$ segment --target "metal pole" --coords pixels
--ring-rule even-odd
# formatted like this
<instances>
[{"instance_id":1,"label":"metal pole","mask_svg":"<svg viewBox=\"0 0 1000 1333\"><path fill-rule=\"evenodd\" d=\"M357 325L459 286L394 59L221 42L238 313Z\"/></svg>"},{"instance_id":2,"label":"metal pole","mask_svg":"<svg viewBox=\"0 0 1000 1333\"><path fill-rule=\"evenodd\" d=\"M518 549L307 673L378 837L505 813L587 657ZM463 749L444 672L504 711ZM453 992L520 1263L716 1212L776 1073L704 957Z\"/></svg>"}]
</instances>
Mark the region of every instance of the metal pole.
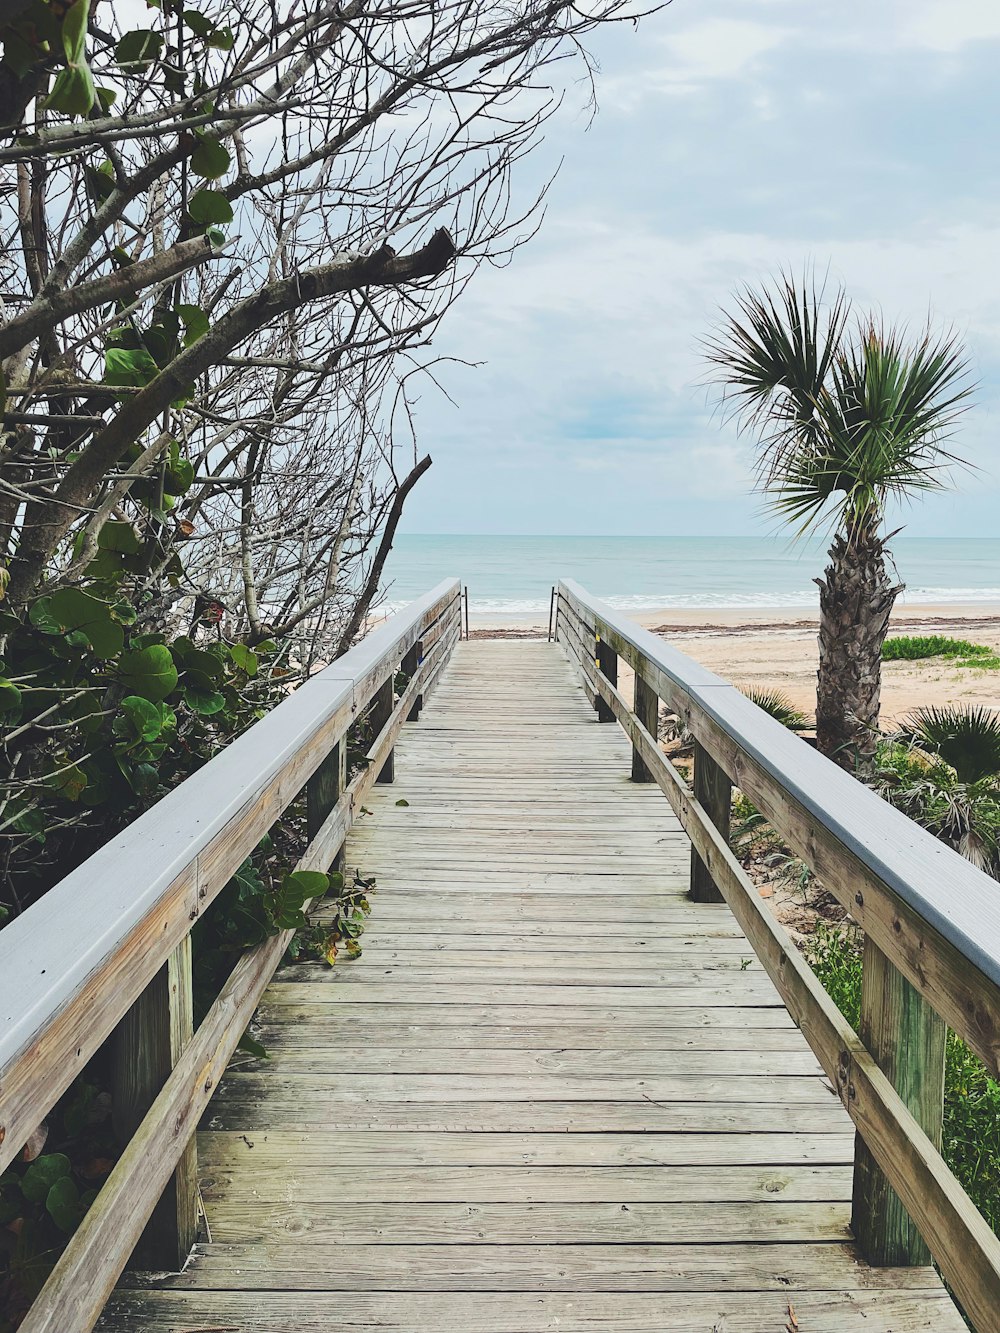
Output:
<instances>
[{"instance_id":1,"label":"metal pole","mask_svg":"<svg viewBox=\"0 0 1000 1333\"><path fill-rule=\"evenodd\" d=\"M553 619L555 603L556 591L555 585L552 586L550 598L550 608L547 639L551 643L553 635Z\"/></svg>"}]
</instances>

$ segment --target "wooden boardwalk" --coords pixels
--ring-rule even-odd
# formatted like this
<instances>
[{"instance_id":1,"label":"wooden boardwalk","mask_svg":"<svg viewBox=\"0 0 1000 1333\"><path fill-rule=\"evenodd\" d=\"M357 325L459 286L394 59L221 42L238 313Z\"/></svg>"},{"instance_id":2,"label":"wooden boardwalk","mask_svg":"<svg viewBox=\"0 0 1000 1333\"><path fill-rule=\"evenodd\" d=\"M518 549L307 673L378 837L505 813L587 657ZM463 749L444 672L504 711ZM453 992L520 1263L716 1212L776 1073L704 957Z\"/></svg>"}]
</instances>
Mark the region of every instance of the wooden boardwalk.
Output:
<instances>
[{"instance_id":1,"label":"wooden boardwalk","mask_svg":"<svg viewBox=\"0 0 1000 1333\"><path fill-rule=\"evenodd\" d=\"M218 1092L198 1145L210 1234L182 1275L125 1286L114 1296L101 1329L309 1333L384 1328L423 1333L667 1330L695 1333L962 1333L964 1324L931 1269L873 1270L856 1261L849 1234L853 1133L850 1122L725 905L694 905L686 899L690 846L658 788L629 781L631 747L616 726L599 724L561 650L544 642L461 643L418 724L406 727L397 750L395 785L376 787L347 845L347 864L379 882L361 961L285 968L268 988L261 1010L270 1061L233 1067Z\"/></svg>"}]
</instances>

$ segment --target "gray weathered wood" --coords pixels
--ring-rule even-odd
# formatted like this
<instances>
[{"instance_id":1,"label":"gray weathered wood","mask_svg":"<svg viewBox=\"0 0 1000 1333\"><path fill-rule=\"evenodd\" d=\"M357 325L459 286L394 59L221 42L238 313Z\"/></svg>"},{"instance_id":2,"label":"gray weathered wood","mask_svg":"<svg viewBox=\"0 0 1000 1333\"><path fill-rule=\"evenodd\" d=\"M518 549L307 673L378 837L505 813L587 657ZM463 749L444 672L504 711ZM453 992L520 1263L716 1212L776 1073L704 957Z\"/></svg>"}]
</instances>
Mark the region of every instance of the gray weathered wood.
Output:
<instances>
[{"instance_id":1,"label":"gray weathered wood","mask_svg":"<svg viewBox=\"0 0 1000 1333\"><path fill-rule=\"evenodd\" d=\"M938 1012L973 1048L995 1073L1000 1071L1000 901L994 881L764 713L729 684L566 579L558 587L568 607L589 617L618 654L639 671L734 781L814 869L912 985L928 995Z\"/></svg>"},{"instance_id":2,"label":"gray weathered wood","mask_svg":"<svg viewBox=\"0 0 1000 1333\"><path fill-rule=\"evenodd\" d=\"M617 655L608 643L598 637L596 641L596 657L598 669L612 684L617 684ZM614 722L614 716L603 700L599 697L595 703L599 722Z\"/></svg>"},{"instance_id":3,"label":"gray weathered wood","mask_svg":"<svg viewBox=\"0 0 1000 1333\"><path fill-rule=\"evenodd\" d=\"M694 748L694 796L723 839L729 841L732 785L728 777L707 751L696 742ZM690 896L694 902L723 901L723 896L714 882L711 871L702 860L696 848L692 845L690 864Z\"/></svg>"},{"instance_id":4,"label":"gray weathered wood","mask_svg":"<svg viewBox=\"0 0 1000 1333\"><path fill-rule=\"evenodd\" d=\"M401 665L402 670L409 678L414 675L420 663L423 652L422 642L418 642L404 655ZM422 696L418 695L411 710L407 716L407 721L415 722L419 720L422 703Z\"/></svg>"},{"instance_id":5,"label":"gray weathered wood","mask_svg":"<svg viewBox=\"0 0 1000 1333\"><path fill-rule=\"evenodd\" d=\"M9 1161L188 932L193 919L205 909L345 732L357 707L367 702L429 625L455 613L457 581L446 582L368 635L355 649L324 670L96 853L0 932L0 975L5 979L0 1004L0 1170Z\"/></svg>"},{"instance_id":6,"label":"gray weathered wood","mask_svg":"<svg viewBox=\"0 0 1000 1333\"><path fill-rule=\"evenodd\" d=\"M21 1326L23 1333L87 1333L93 1326L174 1169L188 1151L193 1131L267 984L289 946L295 931L283 931L243 955L196 1033L183 1050L82 1223L59 1258L40 1295ZM409 684L369 752L370 765L357 775L315 833L296 869L321 870L328 866L362 802L374 785L376 773L391 748L415 697L437 667L436 657L427 658ZM446 656L452 641L442 640L437 654Z\"/></svg>"},{"instance_id":7,"label":"gray weathered wood","mask_svg":"<svg viewBox=\"0 0 1000 1333\"><path fill-rule=\"evenodd\" d=\"M641 723L655 739L658 734L658 723L659 701L655 693L641 676L637 674L634 677L634 687L633 710ZM652 783L653 779L638 750L633 747L632 770L632 781L639 783Z\"/></svg>"},{"instance_id":8,"label":"gray weathered wood","mask_svg":"<svg viewBox=\"0 0 1000 1333\"><path fill-rule=\"evenodd\" d=\"M869 938L864 946L861 1015L859 1035L932 1143L940 1150L944 1110L946 1025ZM852 1225L867 1261L880 1265L926 1265L931 1254L918 1229L860 1135L857 1144Z\"/></svg>"},{"instance_id":9,"label":"gray weathered wood","mask_svg":"<svg viewBox=\"0 0 1000 1333\"><path fill-rule=\"evenodd\" d=\"M661 797L628 777L634 748L659 782L665 762L646 729L595 728L585 694L555 647L465 643L440 677L420 728L405 728L397 744L396 786L374 789L346 856L378 880L362 960L333 969L300 965L270 986L259 1009L260 1035L273 1046L273 1060L231 1069L201 1137L212 1237L185 1275L117 1294L104 1324L110 1330L267 1326L269 1333L325 1327L468 1330L472 1333L598 1328L607 1332L802 1327L830 1333L960 1333L960 1319L931 1270L870 1270L848 1243L851 1118L812 1067L803 1037L761 981L761 970L724 904L692 904L686 897L676 820L664 804L658 830L632 826ZM741 883L736 906L780 993L838 1074L841 1033L814 978L768 934L766 906ZM850 1033L854 1119L875 1120L896 1095ZM730 889L733 855L685 789L678 805L713 873ZM908 1162L941 1213L953 1199L932 1172ZM467 822L490 809L520 816L494 828ZM591 660L590 672L614 712L621 698ZM408 818L425 808L446 809L447 818L424 826ZM892 1142L892 1115L868 1137ZM575 959L566 944L586 937ZM642 957L646 935L658 953Z\"/></svg>"},{"instance_id":10,"label":"gray weathered wood","mask_svg":"<svg viewBox=\"0 0 1000 1333\"><path fill-rule=\"evenodd\" d=\"M603 683L604 696L644 758L685 827L764 966L833 1083L878 1166L891 1181L978 1330L997 1328L996 1316L1000 1306L1000 1243L873 1057L846 1022L786 934L763 903L728 845L687 789L686 784L634 717L618 691Z\"/></svg>"},{"instance_id":11,"label":"gray weathered wood","mask_svg":"<svg viewBox=\"0 0 1000 1333\"><path fill-rule=\"evenodd\" d=\"M112 1071L112 1117L116 1135L123 1148L133 1136L193 1036L193 1012L191 936L184 939L122 1019L114 1035ZM181 1267L197 1238L198 1210L197 1155L193 1138L185 1147L132 1256L136 1267L173 1269Z\"/></svg>"}]
</instances>

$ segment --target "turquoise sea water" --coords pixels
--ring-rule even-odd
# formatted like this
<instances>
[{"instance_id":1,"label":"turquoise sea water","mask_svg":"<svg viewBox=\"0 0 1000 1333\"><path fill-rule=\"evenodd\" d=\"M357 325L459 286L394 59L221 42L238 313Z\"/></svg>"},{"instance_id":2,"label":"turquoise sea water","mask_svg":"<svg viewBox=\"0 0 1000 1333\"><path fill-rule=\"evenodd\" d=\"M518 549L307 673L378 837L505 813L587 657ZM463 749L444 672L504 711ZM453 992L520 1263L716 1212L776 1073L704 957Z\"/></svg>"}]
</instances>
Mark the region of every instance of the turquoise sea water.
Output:
<instances>
[{"instance_id":1,"label":"turquoise sea water","mask_svg":"<svg viewBox=\"0 0 1000 1333\"><path fill-rule=\"evenodd\" d=\"M398 537L387 566L386 596L389 610L408 602L445 577L458 576L468 586L471 613L508 615L547 614L552 582L567 575L619 609L815 607L818 593L812 581L824 568L823 546L789 546L785 540L760 537L591 537L412 535ZM1000 539L929 539L901 536L892 543L900 579L906 586L905 600L913 603L946 602L967 603L1000 602Z\"/></svg>"}]
</instances>

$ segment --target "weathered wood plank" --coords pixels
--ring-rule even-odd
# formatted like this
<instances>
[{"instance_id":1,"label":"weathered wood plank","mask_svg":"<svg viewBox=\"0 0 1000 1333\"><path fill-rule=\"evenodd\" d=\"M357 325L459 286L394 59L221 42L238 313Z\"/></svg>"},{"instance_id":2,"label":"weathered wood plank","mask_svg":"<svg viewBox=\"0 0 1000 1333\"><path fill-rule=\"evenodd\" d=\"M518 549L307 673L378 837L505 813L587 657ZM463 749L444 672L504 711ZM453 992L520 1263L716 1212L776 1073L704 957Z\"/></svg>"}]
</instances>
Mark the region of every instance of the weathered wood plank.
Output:
<instances>
[{"instance_id":1,"label":"weathered wood plank","mask_svg":"<svg viewBox=\"0 0 1000 1333\"><path fill-rule=\"evenodd\" d=\"M850 1122L724 904L695 905L686 899L688 846L657 790L631 782L632 745L617 730L596 726L582 690L553 646L463 644L420 722L397 742L396 787L374 791L347 858L378 879L362 960L330 971L302 964L272 984L261 1005L258 1030L273 1057L230 1070L199 1139L212 1239L183 1275L117 1296L106 1328L284 1330L400 1328L525 1333L546 1329L768 1333L792 1324L826 1333L961 1333L956 1312L931 1270L871 1270L848 1242L852 1141Z\"/></svg>"},{"instance_id":2,"label":"weathered wood plank","mask_svg":"<svg viewBox=\"0 0 1000 1333\"><path fill-rule=\"evenodd\" d=\"M842 1132L844 1122L840 1107L769 1103L766 1118L754 1103L615 1101L581 1103L576 1100L541 1102L504 1101L496 1103L476 1101L438 1103L405 1101L331 1101L330 1095L299 1092L285 1095L275 1089L258 1098L237 1099L234 1094L221 1095L213 1102L208 1121L211 1128L264 1132L276 1117L285 1128L375 1129L450 1132L467 1131L563 1133L586 1126L594 1132L698 1132L711 1123L720 1134L751 1134L775 1132L793 1123L799 1131L822 1134Z\"/></svg>"},{"instance_id":3,"label":"weathered wood plank","mask_svg":"<svg viewBox=\"0 0 1000 1333\"><path fill-rule=\"evenodd\" d=\"M853 1247L837 1243L736 1244L699 1246L686 1243L649 1245L560 1244L555 1265L551 1246L534 1245L493 1247L451 1245L330 1247L297 1243L225 1244L198 1247L184 1273L166 1279L171 1288L238 1290L252 1280L271 1290L309 1291L477 1291L678 1292L847 1292L879 1289L940 1292L936 1274L924 1268L880 1269L857 1263Z\"/></svg>"},{"instance_id":4,"label":"weathered wood plank","mask_svg":"<svg viewBox=\"0 0 1000 1333\"><path fill-rule=\"evenodd\" d=\"M464 1333L556 1333L619 1330L623 1333L707 1333L727 1327L740 1333L773 1333L788 1326L788 1291L774 1291L691 1293L681 1301L665 1302L660 1294L588 1292L584 1299L573 1293L507 1293L501 1301L490 1301L475 1293L405 1293L311 1292L306 1300L298 1293L268 1291L265 1301L255 1292L165 1290L148 1293L120 1292L101 1329L133 1333L141 1327L144 1333L305 1333L368 1333L374 1327L418 1333L430 1330L460 1330ZM912 1292L851 1290L847 1293L801 1291L795 1298L796 1319L801 1329L837 1333L966 1333L965 1326L944 1290Z\"/></svg>"},{"instance_id":5,"label":"weathered wood plank","mask_svg":"<svg viewBox=\"0 0 1000 1333\"><path fill-rule=\"evenodd\" d=\"M239 1170L202 1172L201 1185L206 1200L224 1200L229 1206L253 1207L256 1201L296 1205L300 1203L439 1203L648 1202L667 1203L837 1201L844 1205L850 1198L853 1175L849 1167L794 1167L771 1169L726 1166L700 1167L582 1167L532 1168L521 1165L504 1167L368 1167L360 1174L355 1166L328 1166L322 1173L293 1161L264 1166L263 1159L256 1159L253 1172Z\"/></svg>"},{"instance_id":6,"label":"weathered wood plank","mask_svg":"<svg viewBox=\"0 0 1000 1333\"><path fill-rule=\"evenodd\" d=\"M320 1171L331 1164L349 1160L355 1168L431 1166L616 1167L767 1166L779 1169L805 1164L843 1165L852 1161L853 1134L844 1129L834 1135L782 1130L757 1134L710 1132L582 1132L577 1130L556 1134L543 1132L335 1131L325 1128L295 1130L282 1126L269 1128L266 1138L237 1131L206 1129L198 1136L202 1170L242 1169L251 1179L259 1163L291 1162Z\"/></svg>"}]
</instances>

